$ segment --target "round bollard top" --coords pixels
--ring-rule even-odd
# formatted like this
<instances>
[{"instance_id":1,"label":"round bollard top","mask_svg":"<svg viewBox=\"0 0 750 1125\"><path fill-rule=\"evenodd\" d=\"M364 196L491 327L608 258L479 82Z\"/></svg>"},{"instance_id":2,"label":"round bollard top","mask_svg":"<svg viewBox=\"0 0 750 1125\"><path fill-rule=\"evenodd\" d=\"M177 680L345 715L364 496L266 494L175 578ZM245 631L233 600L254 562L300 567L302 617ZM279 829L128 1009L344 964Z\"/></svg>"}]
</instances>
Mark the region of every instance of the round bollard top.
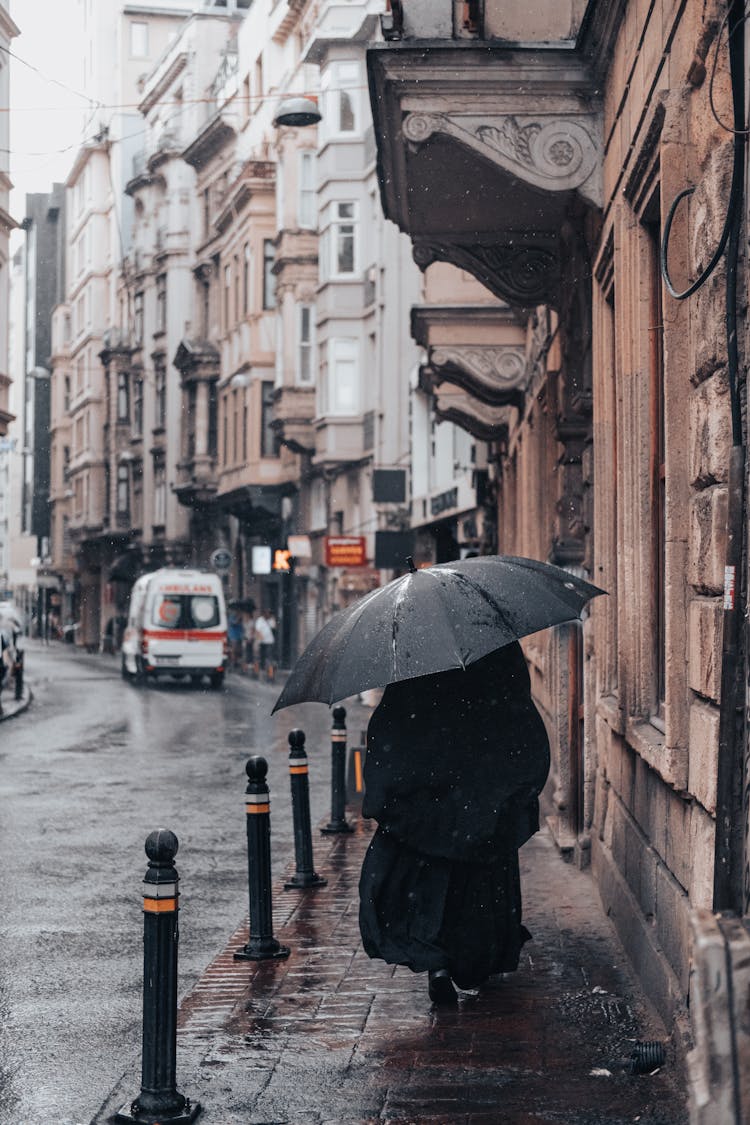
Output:
<instances>
[{"instance_id":1,"label":"round bollard top","mask_svg":"<svg viewBox=\"0 0 750 1125\"><path fill-rule=\"evenodd\" d=\"M247 760L246 767L246 773L250 781L263 782L267 776L268 766L266 759L262 756L254 755Z\"/></svg>"},{"instance_id":2,"label":"round bollard top","mask_svg":"<svg viewBox=\"0 0 750 1125\"><path fill-rule=\"evenodd\" d=\"M345 708L341 706L334 707L332 714L335 725L344 725L346 714Z\"/></svg>"},{"instance_id":3,"label":"round bollard top","mask_svg":"<svg viewBox=\"0 0 750 1125\"><path fill-rule=\"evenodd\" d=\"M145 842L145 851L150 861L161 864L170 864L178 852L178 840L175 834L167 829L160 828L150 833Z\"/></svg>"},{"instance_id":4,"label":"round bollard top","mask_svg":"<svg viewBox=\"0 0 750 1125\"><path fill-rule=\"evenodd\" d=\"M299 729L294 729L289 732L288 741L292 749L295 750L304 748L305 740L305 734L303 730Z\"/></svg>"}]
</instances>

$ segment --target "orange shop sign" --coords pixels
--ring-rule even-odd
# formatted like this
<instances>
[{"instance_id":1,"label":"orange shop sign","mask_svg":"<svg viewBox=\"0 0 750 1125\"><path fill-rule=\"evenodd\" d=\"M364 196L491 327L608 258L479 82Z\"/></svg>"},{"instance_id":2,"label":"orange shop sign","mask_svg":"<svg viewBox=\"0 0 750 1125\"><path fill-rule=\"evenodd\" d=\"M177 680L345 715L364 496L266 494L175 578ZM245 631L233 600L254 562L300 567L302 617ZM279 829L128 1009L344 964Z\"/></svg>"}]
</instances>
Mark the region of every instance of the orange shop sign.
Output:
<instances>
[{"instance_id":1,"label":"orange shop sign","mask_svg":"<svg viewBox=\"0 0 750 1125\"><path fill-rule=\"evenodd\" d=\"M325 562L327 567L350 567L363 566L367 565L366 550L366 536L326 536L325 541Z\"/></svg>"}]
</instances>

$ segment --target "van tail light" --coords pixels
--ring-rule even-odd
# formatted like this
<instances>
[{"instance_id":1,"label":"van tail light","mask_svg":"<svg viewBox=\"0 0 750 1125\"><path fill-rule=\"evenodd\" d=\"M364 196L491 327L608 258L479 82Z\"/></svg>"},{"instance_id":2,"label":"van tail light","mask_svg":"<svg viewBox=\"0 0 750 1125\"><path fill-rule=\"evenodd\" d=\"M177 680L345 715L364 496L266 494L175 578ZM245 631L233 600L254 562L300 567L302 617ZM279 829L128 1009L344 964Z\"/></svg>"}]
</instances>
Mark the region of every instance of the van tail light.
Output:
<instances>
[{"instance_id":1,"label":"van tail light","mask_svg":"<svg viewBox=\"0 0 750 1125\"><path fill-rule=\"evenodd\" d=\"M142 654L146 654L148 651L148 640L144 637L141 638L140 646Z\"/></svg>"}]
</instances>

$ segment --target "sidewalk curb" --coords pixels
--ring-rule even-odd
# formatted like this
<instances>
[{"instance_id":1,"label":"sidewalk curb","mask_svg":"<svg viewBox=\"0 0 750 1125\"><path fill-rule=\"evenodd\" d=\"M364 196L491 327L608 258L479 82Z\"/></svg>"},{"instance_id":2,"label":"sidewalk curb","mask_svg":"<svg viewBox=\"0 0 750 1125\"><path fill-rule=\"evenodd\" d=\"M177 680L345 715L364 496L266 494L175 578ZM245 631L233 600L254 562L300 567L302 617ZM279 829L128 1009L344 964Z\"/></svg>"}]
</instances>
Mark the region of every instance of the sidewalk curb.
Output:
<instances>
[{"instance_id":1,"label":"sidewalk curb","mask_svg":"<svg viewBox=\"0 0 750 1125\"><path fill-rule=\"evenodd\" d=\"M0 722L15 718L27 710L34 698L33 692L29 688L23 698L19 701L13 700L10 705L4 703L2 713L0 713Z\"/></svg>"}]
</instances>

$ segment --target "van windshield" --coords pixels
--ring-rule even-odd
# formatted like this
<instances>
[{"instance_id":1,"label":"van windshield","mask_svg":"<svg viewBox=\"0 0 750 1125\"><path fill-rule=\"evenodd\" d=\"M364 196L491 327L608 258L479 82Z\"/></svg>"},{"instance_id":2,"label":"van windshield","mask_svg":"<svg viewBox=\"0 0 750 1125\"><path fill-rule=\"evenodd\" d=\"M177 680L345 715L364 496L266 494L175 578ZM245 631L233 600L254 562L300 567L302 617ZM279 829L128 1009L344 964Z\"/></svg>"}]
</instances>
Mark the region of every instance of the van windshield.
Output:
<instances>
[{"instance_id":1,"label":"van windshield","mask_svg":"<svg viewBox=\"0 0 750 1125\"><path fill-rule=\"evenodd\" d=\"M158 596L153 611L153 624L163 629L206 629L218 626L220 622L219 598L211 595L177 594L170 594Z\"/></svg>"}]
</instances>

